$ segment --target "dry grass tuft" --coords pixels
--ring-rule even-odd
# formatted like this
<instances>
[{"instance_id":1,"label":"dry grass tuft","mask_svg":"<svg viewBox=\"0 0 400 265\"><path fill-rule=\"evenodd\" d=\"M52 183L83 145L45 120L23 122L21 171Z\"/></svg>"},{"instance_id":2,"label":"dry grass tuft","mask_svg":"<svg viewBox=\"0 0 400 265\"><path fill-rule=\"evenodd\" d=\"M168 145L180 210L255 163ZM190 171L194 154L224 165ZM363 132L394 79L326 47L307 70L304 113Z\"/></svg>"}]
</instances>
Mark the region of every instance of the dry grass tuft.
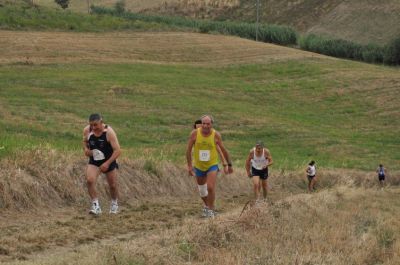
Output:
<instances>
[{"instance_id":1,"label":"dry grass tuft","mask_svg":"<svg viewBox=\"0 0 400 265\"><path fill-rule=\"evenodd\" d=\"M215 219L199 219L197 215L201 205L193 178L187 176L185 169L164 161L158 162L150 157L146 160L121 160L120 183L123 212L114 218L106 215L95 218L66 209L80 207L88 201L84 178L85 159L81 155L61 153L45 146L40 148L17 153L15 157L1 161L0 183L2 208L6 208L0 219L1 236L0 261L7 261L16 264L209 264L369 264L399 264L400 206L397 199L400 194L397 178L388 179L388 187L380 189L374 179L374 173L343 170L319 170L319 184L317 193L306 193L306 182L303 172L272 171L271 181L272 189L267 203L255 204L251 199L251 185L243 169L236 169L235 175L219 177L218 201L222 210ZM18 216L16 210L31 209L35 211L24 211L25 221L20 226L6 218ZM107 185L100 180L98 186L102 199L108 198ZM38 208L45 209L46 215L33 214ZM61 214L51 208L66 210ZM244 192L248 194L239 198Z\"/></svg>"},{"instance_id":2,"label":"dry grass tuft","mask_svg":"<svg viewBox=\"0 0 400 265\"><path fill-rule=\"evenodd\" d=\"M0 179L0 209L17 210L48 208L64 206L81 206L89 202L86 187L85 171L87 160L82 154L60 152L45 146L18 152L12 157L1 160ZM185 169L172 164L166 161L157 161L150 157L146 159L133 160L123 159L119 160L120 167L118 180L121 202L136 203L139 199L170 196L176 198L183 198L198 195L194 179L188 175ZM221 175L220 180L219 191L234 194L241 193L248 184L245 178L235 181L231 181L228 176ZM107 180L104 175L100 175L97 184L99 196L102 200L108 200L109 196Z\"/></svg>"}]
</instances>

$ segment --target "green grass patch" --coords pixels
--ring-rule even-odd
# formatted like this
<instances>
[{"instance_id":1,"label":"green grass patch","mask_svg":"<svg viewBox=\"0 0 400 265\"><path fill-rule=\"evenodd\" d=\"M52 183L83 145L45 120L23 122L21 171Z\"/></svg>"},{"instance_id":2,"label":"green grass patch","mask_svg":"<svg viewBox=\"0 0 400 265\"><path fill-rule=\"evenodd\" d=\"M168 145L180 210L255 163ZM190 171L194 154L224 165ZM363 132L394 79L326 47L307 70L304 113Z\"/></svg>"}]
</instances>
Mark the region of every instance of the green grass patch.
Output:
<instances>
[{"instance_id":1,"label":"green grass patch","mask_svg":"<svg viewBox=\"0 0 400 265\"><path fill-rule=\"evenodd\" d=\"M19 148L48 144L58 149L81 152L82 130L90 113L101 112L106 120L117 132L125 157L149 157L185 163L184 152L193 121L205 113L211 113L216 119L215 127L222 132L223 139L237 166L242 166L249 150L258 139L263 140L271 151L276 163L276 167L295 168L304 164L311 159L317 160L320 166L356 168L371 168L381 161L395 167L397 150L400 140L397 134L400 125L395 113L389 114L382 119L373 119L380 113L384 113L392 104L378 105L371 90L351 89L359 84L358 77L343 77L340 84L347 88L337 94L337 75L345 68L363 72L365 76L385 73L385 68L370 68L357 64L350 65L342 62L331 62L325 64L320 61L308 60L262 65L233 66L218 68L143 64L71 65L0 65L0 102L2 106L0 156L7 156Z\"/></svg>"}]
</instances>

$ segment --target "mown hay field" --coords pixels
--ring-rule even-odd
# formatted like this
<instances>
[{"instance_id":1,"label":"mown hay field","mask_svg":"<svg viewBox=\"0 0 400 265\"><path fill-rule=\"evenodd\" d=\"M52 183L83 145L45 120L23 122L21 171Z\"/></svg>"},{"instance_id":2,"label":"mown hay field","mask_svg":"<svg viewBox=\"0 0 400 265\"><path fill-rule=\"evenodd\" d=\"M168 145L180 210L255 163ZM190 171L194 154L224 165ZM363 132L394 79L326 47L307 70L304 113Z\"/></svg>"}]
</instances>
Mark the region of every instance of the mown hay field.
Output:
<instances>
[{"instance_id":1,"label":"mown hay field","mask_svg":"<svg viewBox=\"0 0 400 265\"><path fill-rule=\"evenodd\" d=\"M242 165L248 151L257 139L265 141L282 168L302 166L312 158L329 167L374 169L380 161L395 170L398 166L399 155L396 151L399 143L398 69L334 59L292 49L225 36L188 33L107 33L99 34L2 31L0 42L2 47L0 68L2 140L1 156L7 156L20 148L34 147L45 143L60 149L80 150L79 140L88 115L93 112L101 112L107 122L117 130L126 157L140 157L144 154L183 163L185 144L193 121L206 112L215 116L217 129L221 131L227 145L238 165Z\"/></svg>"},{"instance_id":2,"label":"mown hay field","mask_svg":"<svg viewBox=\"0 0 400 265\"><path fill-rule=\"evenodd\" d=\"M129 32L107 33L18 32L0 31L0 253L0 262L12 264L309 264L394 264L400 263L398 235L399 205L398 201L399 169L399 69L335 59L306 52L226 36L168 32L135 33ZM91 112L101 112L106 120L117 132L123 151L120 161L121 213L115 217L105 214L98 218L87 216L88 201L84 173L86 161L81 149L82 131ZM220 215L211 221L198 218L201 205L193 179L186 175L184 154L187 140L193 121L205 113L211 113L216 119L215 127L221 132L226 146L232 155L235 173L228 176L222 174L218 179L217 205ZM267 203L253 207L251 186L243 168L246 156L256 140L263 140L273 155L274 164L271 168L271 188ZM305 166L311 158L317 161L319 182L316 193L306 194ZM374 171L380 162L388 168L387 188L379 189ZM105 211L108 206L108 193L104 178L100 177L98 184L100 199Z\"/></svg>"}]
</instances>

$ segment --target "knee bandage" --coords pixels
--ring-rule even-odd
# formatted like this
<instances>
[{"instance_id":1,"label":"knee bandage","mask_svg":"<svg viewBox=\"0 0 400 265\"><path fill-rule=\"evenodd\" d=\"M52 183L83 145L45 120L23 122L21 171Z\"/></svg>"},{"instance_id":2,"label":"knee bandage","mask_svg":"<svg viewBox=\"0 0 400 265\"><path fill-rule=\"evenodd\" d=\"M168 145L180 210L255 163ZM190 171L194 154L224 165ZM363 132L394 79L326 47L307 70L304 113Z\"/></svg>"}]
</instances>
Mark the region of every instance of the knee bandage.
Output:
<instances>
[{"instance_id":1,"label":"knee bandage","mask_svg":"<svg viewBox=\"0 0 400 265\"><path fill-rule=\"evenodd\" d=\"M198 185L199 193L201 197L206 197L208 194L207 184L203 184L205 185Z\"/></svg>"}]
</instances>

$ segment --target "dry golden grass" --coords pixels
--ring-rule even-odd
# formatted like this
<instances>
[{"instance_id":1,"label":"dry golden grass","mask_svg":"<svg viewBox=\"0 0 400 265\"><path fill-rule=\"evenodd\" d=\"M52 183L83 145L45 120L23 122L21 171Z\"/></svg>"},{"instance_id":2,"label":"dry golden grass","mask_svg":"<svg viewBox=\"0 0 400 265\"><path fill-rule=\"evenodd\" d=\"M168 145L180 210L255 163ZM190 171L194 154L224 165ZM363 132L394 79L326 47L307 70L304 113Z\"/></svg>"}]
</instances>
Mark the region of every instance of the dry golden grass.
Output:
<instances>
[{"instance_id":1,"label":"dry golden grass","mask_svg":"<svg viewBox=\"0 0 400 265\"><path fill-rule=\"evenodd\" d=\"M98 243L86 244L77 247L74 251L58 250L49 255L40 254L29 261L12 263L16 264L114 264L176 264L378 264L398 264L400 245L396 239L398 235L399 216L398 212L399 204L395 204L395 199L399 194L398 189L377 190L371 189L341 187L333 190L325 190L315 194L300 194L276 201L271 205L266 204L248 209L240 217L241 207L222 215L213 220L201 220L190 218L172 228L134 234L130 233L125 237L116 237L112 240L102 240Z\"/></svg>"},{"instance_id":2,"label":"dry golden grass","mask_svg":"<svg viewBox=\"0 0 400 265\"><path fill-rule=\"evenodd\" d=\"M158 163L153 160L122 160L119 180L122 212L116 216L110 216L106 213L97 219L87 215L88 198L86 193L84 176L85 158L74 153L66 154L43 147L38 150L19 152L12 158L1 160L0 185L1 189L0 234L0 261L14 264L250 264L398 264L400 245L396 239L400 234L397 228L400 224L400 204L397 199L399 195L400 172L391 172L388 177L388 187L379 189L375 174L357 171L319 169L318 193L306 194L306 182L303 170L289 172L272 170L270 181L272 187L268 202L257 206L251 202L251 185L243 169L237 169L232 176L219 176L217 205L220 215L212 220L203 220L198 218L201 205L193 179L187 176L185 170L165 162ZM103 211L107 211L108 203L107 186L101 177L98 184ZM34 161L32 157L42 158Z\"/></svg>"},{"instance_id":3,"label":"dry golden grass","mask_svg":"<svg viewBox=\"0 0 400 265\"><path fill-rule=\"evenodd\" d=\"M0 52L0 64L20 63L31 64L74 63L134 63L141 62L163 64L182 64L180 63L199 65L222 65L248 63L261 63L281 61L292 59L313 58L323 58L320 55L270 44L260 43L235 37L216 35L176 32L148 32L134 33L130 32L112 33L76 33L54 32L24 32L0 31L0 44L2 48Z\"/></svg>"}]
</instances>

